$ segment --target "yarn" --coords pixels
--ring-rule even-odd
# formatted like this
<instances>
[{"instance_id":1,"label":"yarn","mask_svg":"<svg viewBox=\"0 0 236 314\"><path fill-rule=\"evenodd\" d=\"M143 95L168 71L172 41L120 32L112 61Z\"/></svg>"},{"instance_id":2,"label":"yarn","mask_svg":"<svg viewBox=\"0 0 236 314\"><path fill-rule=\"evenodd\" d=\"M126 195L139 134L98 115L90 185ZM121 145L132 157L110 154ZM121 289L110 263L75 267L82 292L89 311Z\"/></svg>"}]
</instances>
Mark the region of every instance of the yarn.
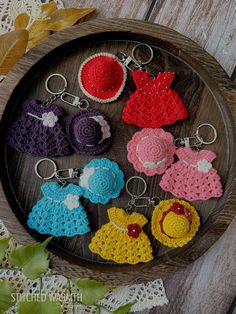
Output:
<instances>
[{"instance_id":1,"label":"yarn","mask_svg":"<svg viewBox=\"0 0 236 314\"><path fill-rule=\"evenodd\" d=\"M192 240L199 228L200 224L200 219L198 214L194 207L187 202L183 200L175 199L168 199L160 202L155 208L153 212L152 219L152 233L155 238L164 245L170 247L181 247L188 243L188 242Z\"/></svg>"},{"instance_id":2,"label":"yarn","mask_svg":"<svg viewBox=\"0 0 236 314\"><path fill-rule=\"evenodd\" d=\"M142 214L134 212L130 215L127 214L124 209L113 207L108 210L109 222L101 227L96 233L89 245L89 249L103 258L109 260L119 263L136 264L142 262L148 262L153 259L151 243L147 235L143 232L142 227L147 223L147 219Z\"/></svg>"},{"instance_id":3,"label":"yarn","mask_svg":"<svg viewBox=\"0 0 236 314\"><path fill-rule=\"evenodd\" d=\"M99 53L91 56L82 63L80 67L78 76L79 82L80 87L84 94L91 99L100 103L106 103L111 102L115 100L119 97L123 90L126 82L127 73L126 69L122 63L118 61L115 55L108 53Z\"/></svg>"},{"instance_id":4,"label":"yarn","mask_svg":"<svg viewBox=\"0 0 236 314\"><path fill-rule=\"evenodd\" d=\"M61 108L55 104L51 104L47 106L41 105L39 101L34 99L23 103L23 111L16 121L12 124L8 133L6 143L15 148L18 152L22 152L30 154L34 156L52 157L63 156L71 154L72 150L68 141L67 136L62 127L58 122L58 118L63 112L62 108Z\"/></svg>"},{"instance_id":5,"label":"yarn","mask_svg":"<svg viewBox=\"0 0 236 314\"><path fill-rule=\"evenodd\" d=\"M72 147L77 153L85 155L95 155L103 153L107 149L111 143L111 137L110 126L107 118L101 111L94 109L87 109L81 111L74 116L71 120L69 124L67 129L68 137Z\"/></svg>"},{"instance_id":6,"label":"yarn","mask_svg":"<svg viewBox=\"0 0 236 314\"><path fill-rule=\"evenodd\" d=\"M176 153L179 159L176 163L172 164L170 168L167 169L160 182L160 185L162 189L168 192L171 192L174 196L184 198L190 201L199 200L207 200L213 197L219 197L223 194L222 186L219 175L217 174L217 170L213 168L211 163L215 158L216 156L214 152L208 150L194 151L188 147L183 148L179 148Z\"/></svg>"},{"instance_id":7,"label":"yarn","mask_svg":"<svg viewBox=\"0 0 236 314\"><path fill-rule=\"evenodd\" d=\"M73 184L68 184L65 188L56 182L42 184L41 189L44 196L34 206L28 217L27 223L29 227L36 230L42 234L49 234L57 237L62 236L71 236L84 234L90 231L87 215L84 208L80 202L80 198L82 194L81 188Z\"/></svg>"},{"instance_id":8,"label":"yarn","mask_svg":"<svg viewBox=\"0 0 236 314\"><path fill-rule=\"evenodd\" d=\"M122 114L122 118L125 123L131 124L145 128L159 128L159 127L172 124L179 120L185 119L188 117L188 113L181 99L175 91L169 88L176 74L172 72L167 72L159 73L155 79L151 78L147 72L139 71L133 71L132 76L137 89L130 97L126 103Z\"/></svg>"},{"instance_id":9,"label":"yarn","mask_svg":"<svg viewBox=\"0 0 236 314\"><path fill-rule=\"evenodd\" d=\"M79 184L82 189L83 196L88 199L93 203L99 203L104 204L108 203L112 199L117 198L124 186L124 174L119 168L117 163L106 158L102 158L100 159L93 159L84 167L79 179Z\"/></svg>"},{"instance_id":10,"label":"yarn","mask_svg":"<svg viewBox=\"0 0 236 314\"><path fill-rule=\"evenodd\" d=\"M174 138L171 133L167 132L161 129L146 128L142 130L135 133L132 138L127 145L127 149L128 153L127 157L129 162L133 164L134 168L137 172L143 172L148 176L152 176L156 174L162 174L166 169L173 161L173 159L176 149L173 143Z\"/></svg>"}]
</instances>

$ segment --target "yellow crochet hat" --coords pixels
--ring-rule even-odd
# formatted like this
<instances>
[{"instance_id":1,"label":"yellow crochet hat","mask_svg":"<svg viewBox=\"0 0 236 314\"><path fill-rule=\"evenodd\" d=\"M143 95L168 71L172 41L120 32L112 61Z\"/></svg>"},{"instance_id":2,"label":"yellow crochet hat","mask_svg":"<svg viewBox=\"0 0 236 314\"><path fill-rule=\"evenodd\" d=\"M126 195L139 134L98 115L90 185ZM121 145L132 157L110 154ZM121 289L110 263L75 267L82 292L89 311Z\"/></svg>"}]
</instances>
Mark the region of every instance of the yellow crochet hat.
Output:
<instances>
[{"instance_id":1,"label":"yellow crochet hat","mask_svg":"<svg viewBox=\"0 0 236 314\"><path fill-rule=\"evenodd\" d=\"M199 228L200 224L200 218L197 212L194 207L187 202L183 200L175 199L171 199L162 201L155 207L152 218L152 232L155 238L163 244L169 247L181 247L187 243L192 240Z\"/></svg>"}]
</instances>

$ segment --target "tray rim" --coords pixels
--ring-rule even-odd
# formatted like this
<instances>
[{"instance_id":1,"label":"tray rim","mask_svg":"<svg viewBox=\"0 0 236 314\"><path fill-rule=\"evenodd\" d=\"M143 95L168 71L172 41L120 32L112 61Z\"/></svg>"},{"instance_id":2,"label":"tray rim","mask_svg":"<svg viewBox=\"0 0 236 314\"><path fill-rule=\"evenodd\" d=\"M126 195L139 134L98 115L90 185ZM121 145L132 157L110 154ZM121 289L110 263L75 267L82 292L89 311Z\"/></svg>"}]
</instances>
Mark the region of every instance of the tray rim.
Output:
<instances>
[{"instance_id":1,"label":"tray rim","mask_svg":"<svg viewBox=\"0 0 236 314\"><path fill-rule=\"evenodd\" d=\"M226 73L213 57L211 56L191 40L175 31L163 26L147 22L123 19L97 19L70 28L61 32L55 34L40 45L34 48L27 53L10 72L3 83L2 87L6 94L0 96L0 110L3 111L10 98L13 91L18 84L31 67L35 64L48 53L58 47L73 40L73 39L62 37L73 30L75 30L74 39L81 38L87 35L104 32L119 32L123 31L132 34L137 34L140 30L142 35L157 38L158 34L162 38L159 40L164 40L163 37L168 37L168 33L170 36L178 36L179 43L169 41L174 47L181 43L183 47L179 48L181 54L187 53L191 55L195 54L195 58L198 64L201 61L200 54L204 53L209 67L206 68L204 64L201 63L200 70L205 72L205 75L209 75L213 76L212 89L216 89L223 101L228 104L227 113L231 119L233 125L235 125L236 119L236 98L233 99L231 93L236 94L236 92ZM232 198L232 194L236 191L235 184L232 180L232 187L228 196L226 204L214 221L213 225L211 225L211 230L206 230L204 237L210 236L209 246L204 249L198 257L202 255L223 233L227 228L236 213L236 201ZM178 260L178 254L174 254L177 256L172 256L163 263L163 269L171 264L174 271L190 263L189 260L181 265ZM150 25L156 29L155 36L148 34L148 28L145 29L146 24ZM153 269L161 266L155 265L151 262L146 265L145 269L149 268ZM95 267L100 271L108 271L104 269L100 269L100 265ZM235 170L235 157L231 168ZM189 251L194 250L194 245L187 248ZM142 266L132 269L135 271L142 269ZM211 65L218 68L211 71ZM135 33L131 28L135 26L136 30ZM3 187L5 194L9 192ZM227 219L224 218L225 211L227 214ZM122 266L120 271L124 272L125 270ZM77 270L79 265L73 265ZM109 271L114 271L112 265ZM76 33L78 27L79 37ZM163 29L165 34L160 34ZM222 82L222 77L224 78L224 85ZM13 215L16 215L11 208ZM27 229L25 231L29 236ZM193 256L193 260L197 259ZM41 49L46 51L41 52ZM141 29L143 25L144 29ZM59 39L60 43L57 42ZM56 268L58 268L55 263Z\"/></svg>"}]
</instances>

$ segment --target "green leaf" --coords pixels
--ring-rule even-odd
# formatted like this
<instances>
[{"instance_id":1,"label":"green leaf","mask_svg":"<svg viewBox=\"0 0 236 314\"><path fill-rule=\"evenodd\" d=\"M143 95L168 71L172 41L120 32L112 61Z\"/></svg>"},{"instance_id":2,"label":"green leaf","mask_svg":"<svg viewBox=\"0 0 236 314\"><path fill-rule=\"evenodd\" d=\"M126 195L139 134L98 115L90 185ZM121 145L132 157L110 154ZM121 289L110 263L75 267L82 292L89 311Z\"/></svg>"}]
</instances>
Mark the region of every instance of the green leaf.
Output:
<instances>
[{"instance_id":1,"label":"green leaf","mask_svg":"<svg viewBox=\"0 0 236 314\"><path fill-rule=\"evenodd\" d=\"M14 290L8 281L2 281L1 279L0 284L0 314L2 314L6 312L10 307L14 305L15 302L14 301L13 295L15 292Z\"/></svg>"},{"instance_id":2,"label":"green leaf","mask_svg":"<svg viewBox=\"0 0 236 314\"><path fill-rule=\"evenodd\" d=\"M136 302L134 301L132 302L130 302L120 307L113 312L115 314L125 314L129 313L129 312L131 308Z\"/></svg>"},{"instance_id":3,"label":"green leaf","mask_svg":"<svg viewBox=\"0 0 236 314\"><path fill-rule=\"evenodd\" d=\"M52 237L51 237L47 239L42 243L38 243L38 242L33 244L22 246L24 245L21 245L14 249L10 257L11 263L16 266L20 268L26 277L30 279L34 279L38 278L44 273L48 270L49 264L48 253L45 249L49 242L51 241Z\"/></svg>"},{"instance_id":4,"label":"green leaf","mask_svg":"<svg viewBox=\"0 0 236 314\"><path fill-rule=\"evenodd\" d=\"M22 301L17 303L17 313L20 314L61 314L62 312L61 306L59 302L51 299L46 295L31 295L32 297L32 301Z\"/></svg>"},{"instance_id":5,"label":"green leaf","mask_svg":"<svg viewBox=\"0 0 236 314\"><path fill-rule=\"evenodd\" d=\"M112 287L108 286L102 282L86 278L82 278L84 279L75 279L74 281L76 285L79 289L81 293L82 298L81 302L85 305L94 305L99 301L104 298L105 295L113 289Z\"/></svg>"},{"instance_id":6,"label":"green leaf","mask_svg":"<svg viewBox=\"0 0 236 314\"><path fill-rule=\"evenodd\" d=\"M5 252L8 247L9 242L11 238L12 237L7 237L0 240L0 263L1 263L5 255Z\"/></svg>"}]
</instances>

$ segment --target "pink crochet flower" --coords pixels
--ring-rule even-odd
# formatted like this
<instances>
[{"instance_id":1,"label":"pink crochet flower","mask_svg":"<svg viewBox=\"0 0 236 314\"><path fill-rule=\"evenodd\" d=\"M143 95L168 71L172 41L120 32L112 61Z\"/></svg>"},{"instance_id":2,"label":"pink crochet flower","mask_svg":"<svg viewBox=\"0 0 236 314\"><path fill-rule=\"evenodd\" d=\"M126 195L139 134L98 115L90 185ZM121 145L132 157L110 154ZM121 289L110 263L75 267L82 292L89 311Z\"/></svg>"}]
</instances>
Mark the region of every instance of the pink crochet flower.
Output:
<instances>
[{"instance_id":1,"label":"pink crochet flower","mask_svg":"<svg viewBox=\"0 0 236 314\"><path fill-rule=\"evenodd\" d=\"M130 141L127 145L128 154L127 157L129 162L132 163L136 171L145 173L148 176L152 176L156 174L163 174L167 167L173 163L173 157L175 153L176 149L173 143L173 137L171 133L167 132L160 128L155 129L149 128L145 128L140 131L135 133Z\"/></svg>"}]
</instances>

